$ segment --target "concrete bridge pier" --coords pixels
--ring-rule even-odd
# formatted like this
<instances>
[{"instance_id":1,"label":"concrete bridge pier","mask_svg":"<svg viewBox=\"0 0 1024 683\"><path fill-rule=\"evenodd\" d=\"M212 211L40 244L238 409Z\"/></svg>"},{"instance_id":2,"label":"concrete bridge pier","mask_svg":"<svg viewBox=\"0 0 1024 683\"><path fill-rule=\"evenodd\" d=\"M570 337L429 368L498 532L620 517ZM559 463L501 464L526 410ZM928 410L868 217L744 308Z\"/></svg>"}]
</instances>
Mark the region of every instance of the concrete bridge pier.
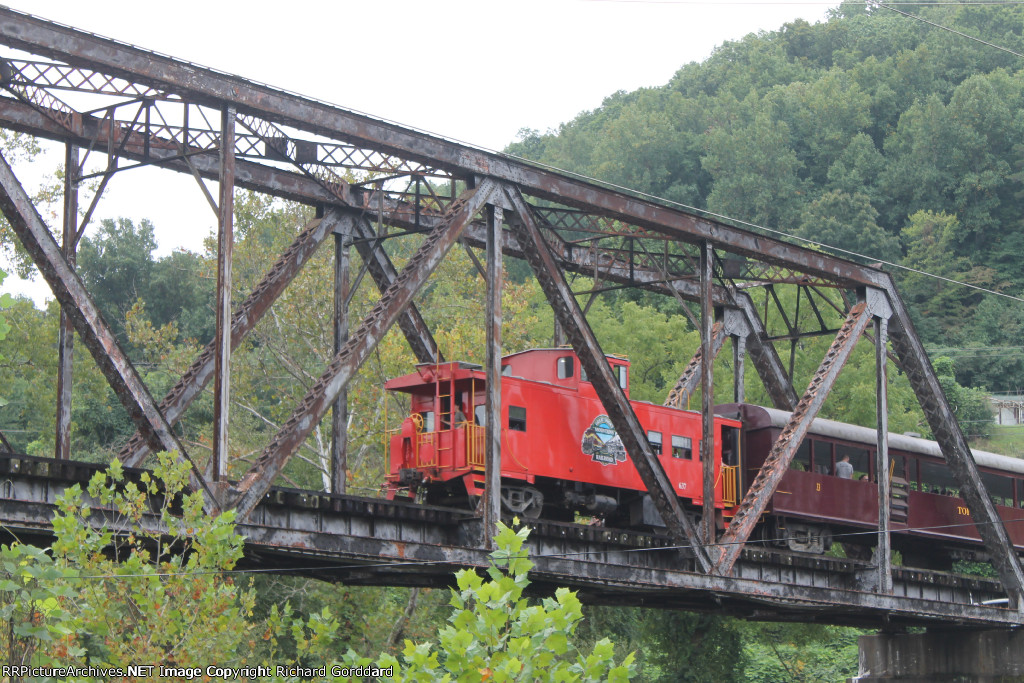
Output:
<instances>
[{"instance_id":1,"label":"concrete bridge pier","mask_svg":"<svg viewBox=\"0 0 1024 683\"><path fill-rule=\"evenodd\" d=\"M1024 683L1024 630L977 630L966 628L929 629L926 633L884 633L862 636L859 641L859 675L849 680L853 683L886 682L917 683Z\"/></svg>"}]
</instances>

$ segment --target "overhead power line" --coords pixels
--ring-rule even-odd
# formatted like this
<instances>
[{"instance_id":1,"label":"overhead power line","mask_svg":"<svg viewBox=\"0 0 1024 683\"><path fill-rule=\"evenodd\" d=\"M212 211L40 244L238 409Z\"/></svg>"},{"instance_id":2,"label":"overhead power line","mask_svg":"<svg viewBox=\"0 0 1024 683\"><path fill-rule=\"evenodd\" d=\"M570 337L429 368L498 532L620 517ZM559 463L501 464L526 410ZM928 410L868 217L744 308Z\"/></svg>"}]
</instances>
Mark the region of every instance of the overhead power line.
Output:
<instances>
[{"instance_id":1,"label":"overhead power line","mask_svg":"<svg viewBox=\"0 0 1024 683\"><path fill-rule=\"evenodd\" d=\"M1024 58L1024 54L1015 51L1005 47L989 42L954 29L937 23L916 15L897 9L893 5L899 3L882 3L875 0L868 0L868 5L883 8L907 17L917 20L934 27L938 28L998 50L1006 52L1015 56ZM976 4L974 3L964 3L967 4Z\"/></svg>"}]
</instances>

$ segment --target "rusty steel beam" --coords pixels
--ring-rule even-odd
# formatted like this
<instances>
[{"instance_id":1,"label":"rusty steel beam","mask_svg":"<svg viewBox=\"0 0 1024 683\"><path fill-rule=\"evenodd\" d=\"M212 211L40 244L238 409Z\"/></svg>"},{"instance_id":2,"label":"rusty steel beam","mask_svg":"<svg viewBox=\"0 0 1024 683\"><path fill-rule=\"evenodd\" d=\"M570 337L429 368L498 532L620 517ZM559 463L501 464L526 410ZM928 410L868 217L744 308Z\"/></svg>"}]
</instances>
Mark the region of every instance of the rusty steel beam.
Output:
<instances>
[{"instance_id":1,"label":"rusty steel beam","mask_svg":"<svg viewBox=\"0 0 1024 683\"><path fill-rule=\"evenodd\" d=\"M188 455L155 403L146 386L119 344L84 285L68 262L4 157L0 154L0 208L74 326L116 395L137 427L146 437L151 448L174 452L188 461L193 472L193 486L202 486L209 497L206 504L213 505L216 500L206 483L202 473Z\"/></svg>"},{"instance_id":2,"label":"rusty steel beam","mask_svg":"<svg viewBox=\"0 0 1024 683\"><path fill-rule=\"evenodd\" d=\"M688 400L701 382L702 372L703 344L696 352L687 365L674 386L670 391L662 405L682 409L687 409ZM712 359L716 358L722 347L727 336L724 332L724 324L719 320L712 327L711 353Z\"/></svg>"},{"instance_id":3,"label":"rusty steel beam","mask_svg":"<svg viewBox=\"0 0 1024 683\"><path fill-rule=\"evenodd\" d=\"M465 227L499 189L493 181L484 180L478 188L467 189L449 208L443 221L433 230L380 300L350 337L322 375L310 389L291 416L269 443L258 460L233 489L233 504L242 520L259 503L289 459L319 422L331 404L384 336L458 239Z\"/></svg>"},{"instance_id":4,"label":"rusty steel beam","mask_svg":"<svg viewBox=\"0 0 1024 683\"><path fill-rule=\"evenodd\" d=\"M498 523L501 518L501 377L503 312L501 295L504 282L502 252L504 212L502 206L488 206L487 226L486 275L486 348L485 445L485 485L483 505L484 542L487 547L493 549Z\"/></svg>"},{"instance_id":5,"label":"rusty steel beam","mask_svg":"<svg viewBox=\"0 0 1024 683\"><path fill-rule=\"evenodd\" d=\"M71 447L71 424L73 365L74 329L70 319L62 307L59 322L58 345L57 408L55 419L55 449L54 458L59 459L70 459ZM65 166L62 247L63 254L72 270L76 263L78 224L78 187L79 149L70 143L66 145Z\"/></svg>"},{"instance_id":6,"label":"rusty steel beam","mask_svg":"<svg viewBox=\"0 0 1024 683\"><path fill-rule=\"evenodd\" d=\"M644 430L613 374L599 343L585 318L554 257L533 218L530 207L514 188L509 188L507 192L517 216L509 222L511 230L547 297L571 345L576 353L640 477L674 540L681 546L691 548L703 570L710 571L710 559L692 523L684 513L678 497L661 464L651 449Z\"/></svg>"},{"instance_id":7,"label":"rusty steel beam","mask_svg":"<svg viewBox=\"0 0 1024 683\"><path fill-rule=\"evenodd\" d=\"M861 334L871 319L871 313L866 303L861 302L852 307L843 325L809 384L807 389L748 490L720 541L721 545L717 552L715 571L722 575L729 575L753 529L759 521L806 433L833 386L836 378L848 358Z\"/></svg>"},{"instance_id":8,"label":"rusty steel beam","mask_svg":"<svg viewBox=\"0 0 1024 683\"><path fill-rule=\"evenodd\" d=\"M986 490L966 439L942 389L893 282L889 279L887 290L893 310L889 331L893 347L913 388L937 443L960 489L960 493L970 510L970 515L989 554L993 565L1017 609L1024 612L1024 572L1002 520Z\"/></svg>"},{"instance_id":9,"label":"rusty steel beam","mask_svg":"<svg viewBox=\"0 0 1024 683\"><path fill-rule=\"evenodd\" d=\"M345 201L330 189L313 178L242 160L235 160L235 186L270 194L293 201L316 205L337 205L347 208L357 208L351 200ZM149 161L181 173L198 173L201 177L218 180L220 168L217 159L208 155L192 156L188 165L180 159L168 140L158 140L161 144L150 145L148 151L141 140L129 139L121 153L128 159ZM353 228L359 255L367 261L368 271L380 291L384 292L398 274L388 256L382 249L373 249L368 240L376 235L367 220L360 220ZM416 305L412 304L403 314L398 323L419 362L443 362L444 358ZM62 139L62 130L26 105L0 100L0 120L17 130L38 131L50 139ZM83 136L76 139L81 146L106 145L109 141L109 129L97 117L83 116Z\"/></svg>"},{"instance_id":10,"label":"rusty steel beam","mask_svg":"<svg viewBox=\"0 0 1024 683\"><path fill-rule=\"evenodd\" d=\"M216 108L228 103L236 106L239 112L336 140L340 140L385 153L400 155L469 178L478 174L514 183L525 193L573 207L584 208L692 243L709 240L715 248L792 268L848 286L873 284L879 271L721 223L678 211L648 200L566 176L500 154L490 153L361 115L343 109L67 27L48 22L8 9L0 9L0 44L172 92L186 100Z\"/></svg>"},{"instance_id":11,"label":"rusty steel beam","mask_svg":"<svg viewBox=\"0 0 1024 683\"><path fill-rule=\"evenodd\" d=\"M324 241L342 222L359 220L337 210L330 210L324 218L311 220L282 254L234 314L231 321L231 347L233 351L262 318L287 286L298 274ZM215 367L215 338L204 349L160 403L160 410L171 424L177 423L185 411L213 378ZM146 440L137 432L118 453L118 458L128 466L139 466L151 450Z\"/></svg>"},{"instance_id":12,"label":"rusty steel beam","mask_svg":"<svg viewBox=\"0 0 1024 683\"><path fill-rule=\"evenodd\" d=\"M225 106L221 113L219 200L217 208L218 219L217 272L215 292L214 391L213 411L214 415L211 472L212 481L218 483L226 479L229 455L228 427L230 407L230 358L232 349L231 300L234 235L233 226L235 158L234 150L235 132L235 109L231 106Z\"/></svg>"},{"instance_id":13,"label":"rusty steel beam","mask_svg":"<svg viewBox=\"0 0 1024 683\"><path fill-rule=\"evenodd\" d=\"M746 349L775 408L791 411L795 408L798 398L782 361L768 337L753 301L746 292L733 292L718 285L712 287L714 306L729 309L738 308L745 320L749 331L745 331ZM627 284L668 295L678 296L691 301L699 301L699 285L689 280L666 280L657 270L635 265L631 272L628 264L620 262L601 264L590 251L571 248L557 241L549 246L560 268L591 276L599 272L602 279L622 284ZM467 229L467 242L479 248L483 245L482 227L475 225ZM506 240L505 255L524 259L524 251L514 240Z\"/></svg>"},{"instance_id":14,"label":"rusty steel beam","mask_svg":"<svg viewBox=\"0 0 1024 683\"><path fill-rule=\"evenodd\" d=\"M713 544L716 539L714 488L715 484L714 463L714 446L715 442L714 421L713 368L717 351L714 350L713 325L715 313L712 291L713 278L714 250L710 242L706 242L701 245L700 256L700 301L701 317L700 338L702 405L702 423L700 453L702 468L702 538L706 544Z\"/></svg>"},{"instance_id":15,"label":"rusty steel beam","mask_svg":"<svg viewBox=\"0 0 1024 683\"><path fill-rule=\"evenodd\" d=\"M892 590L890 519L892 500L890 469L890 458L888 448L888 405L887 382L887 361L886 348L888 332L888 316L875 316L873 323L875 333L876 387L876 461L875 465L878 501L878 535L875 556L878 574L878 590L889 594Z\"/></svg>"},{"instance_id":16,"label":"rusty steel beam","mask_svg":"<svg viewBox=\"0 0 1024 683\"><path fill-rule=\"evenodd\" d=\"M792 383L792 379L786 371L785 367L767 333L751 298L744 292L736 296L736 302L742 311L747 322L751 326L752 332L746 339L746 349L774 407L789 411L795 410L799 400Z\"/></svg>"},{"instance_id":17,"label":"rusty steel beam","mask_svg":"<svg viewBox=\"0 0 1024 683\"><path fill-rule=\"evenodd\" d=\"M733 388L733 402L737 403L741 403L745 402L744 371L744 361L746 353L746 336L735 336L733 339L733 373L734 377Z\"/></svg>"},{"instance_id":18,"label":"rusty steel beam","mask_svg":"<svg viewBox=\"0 0 1024 683\"><path fill-rule=\"evenodd\" d=\"M349 336L349 311L348 302L350 291L350 259L351 231L347 234L334 233L334 285L333 290L334 308L333 353L337 354ZM347 489L347 475L348 463L347 459L348 435L348 394L347 388L340 391L332 409L330 493L345 493Z\"/></svg>"}]
</instances>

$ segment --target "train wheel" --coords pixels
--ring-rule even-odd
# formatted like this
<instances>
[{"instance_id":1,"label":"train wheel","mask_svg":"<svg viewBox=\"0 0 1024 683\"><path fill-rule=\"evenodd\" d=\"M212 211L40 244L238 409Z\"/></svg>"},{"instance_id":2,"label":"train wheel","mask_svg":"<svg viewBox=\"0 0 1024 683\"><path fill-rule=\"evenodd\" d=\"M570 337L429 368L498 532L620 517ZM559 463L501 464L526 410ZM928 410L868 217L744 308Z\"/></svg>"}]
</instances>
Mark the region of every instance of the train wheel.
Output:
<instances>
[{"instance_id":1,"label":"train wheel","mask_svg":"<svg viewBox=\"0 0 1024 683\"><path fill-rule=\"evenodd\" d=\"M505 510L513 514L520 515L528 519L536 519L540 518L544 505L544 496L539 490L531 486L503 486L501 492L502 505Z\"/></svg>"}]
</instances>

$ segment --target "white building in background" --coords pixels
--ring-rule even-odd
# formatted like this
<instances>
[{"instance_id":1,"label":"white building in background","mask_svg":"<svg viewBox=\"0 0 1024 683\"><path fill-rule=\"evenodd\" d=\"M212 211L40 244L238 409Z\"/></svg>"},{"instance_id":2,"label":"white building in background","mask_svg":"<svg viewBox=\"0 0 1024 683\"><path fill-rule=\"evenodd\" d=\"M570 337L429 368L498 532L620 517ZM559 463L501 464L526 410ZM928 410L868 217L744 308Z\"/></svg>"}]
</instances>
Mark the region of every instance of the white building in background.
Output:
<instances>
[{"instance_id":1,"label":"white building in background","mask_svg":"<svg viewBox=\"0 0 1024 683\"><path fill-rule=\"evenodd\" d=\"M989 397L990 403L993 413L993 418L996 423L1002 425L1020 425L1024 424L1024 395L993 395Z\"/></svg>"}]
</instances>

